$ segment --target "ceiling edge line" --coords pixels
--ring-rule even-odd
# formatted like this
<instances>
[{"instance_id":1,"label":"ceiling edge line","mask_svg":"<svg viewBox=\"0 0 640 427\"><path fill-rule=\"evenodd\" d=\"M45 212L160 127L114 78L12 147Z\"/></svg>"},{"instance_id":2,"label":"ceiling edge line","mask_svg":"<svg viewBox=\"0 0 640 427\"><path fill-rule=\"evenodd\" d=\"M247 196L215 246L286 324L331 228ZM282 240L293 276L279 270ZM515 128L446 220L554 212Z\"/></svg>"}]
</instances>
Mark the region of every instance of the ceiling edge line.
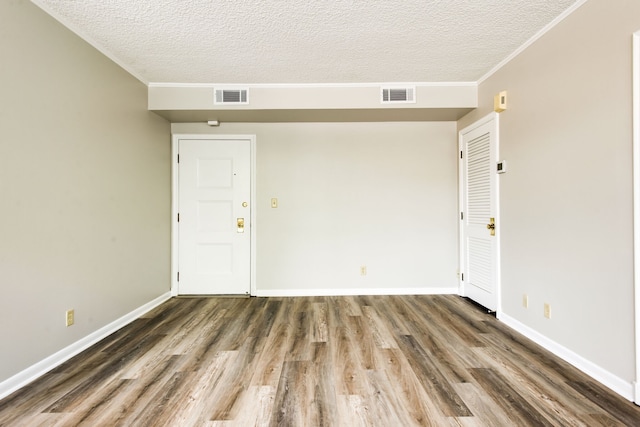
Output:
<instances>
[{"instance_id":1,"label":"ceiling edge line","mask_svg":"<svg viewBox=\"0 0 640 427\"><path fill-rule=\"evenodd\" d=\"M145 85L149 87L149 82L128 66L115 55L95 40L83 32L78 27L62 16L45 5L44 6L40 0L29 0L35 5L67 29L112 61L121 68L135 78Z\"/></svg>"},{"instance_id":2,"label":"ceiling edge line","mask_svg":"<svg viewBox=\"0 0 640 427\"><path fill-rule=\"evenodd\" d=\"M197 87L201 88L206 87L217 87L228 88L238 87L261 88L356 88L367 88L385 86L403 86L410 85L420 87L478 87L478 82L389 82L367 83L272 83L256 83L252 84L232 83L181 83L159 82L150 82L146 84L150 87Z\"/></svg>"},{"instance_id":3,"label":"ceiling edge line","mask_svg":"<svg viewBox=\"0 0 640 427\"><path fill-rule=\"evenodd\" d=\"M586 0L579 0L571 6L536 33L512 53L500 62L484 75L476 82L478 86L498 71L534 43L557 25L574 12L580 7L588 1Z\"/></svg>"}]
</instances>

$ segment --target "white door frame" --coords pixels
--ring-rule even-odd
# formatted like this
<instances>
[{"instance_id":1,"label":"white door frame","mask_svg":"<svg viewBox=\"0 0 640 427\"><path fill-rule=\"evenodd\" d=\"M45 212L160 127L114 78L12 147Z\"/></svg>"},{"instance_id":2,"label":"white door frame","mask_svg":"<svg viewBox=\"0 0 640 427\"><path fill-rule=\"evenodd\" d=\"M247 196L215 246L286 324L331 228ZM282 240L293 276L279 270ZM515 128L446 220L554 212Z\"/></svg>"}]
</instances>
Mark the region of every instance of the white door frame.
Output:
<instances>
[{"instance_id":1,"label":"white door frame","mask_svg":"<svg viewBox=\"0 0 640 427\"><path fill-rule=\"evenodd\" d=\"M256 135L230 135L208 134L172 134L172 192L171 247L171 296L178 296L178 264L179 230L177 219L178 214L179 200L178 186L179 182L178 169L178 142L182 139L221 140L250 140L250 171L251 175L250 186L251 195L250 200L250 270L250 295L254 296L256 292L256 209Z\"/></svg>"},{"instance_id":2,"label":"white door frame","mask_svg":"<svg viewBox=\"0 0 640 427\"><path fill-rule=\"evenodd\" d=\"M496 303L496 318L500 319L502 303L501 280L501 248L500 250L501 232L500 203L500 190L499 179L496 179L495 184L496 210L495 214L496 228L497 232L495 237L496 239L495 281ZM465 252L466 249L464 229L464 222L460 216L464 206L466 208L464 200L465 195L464 186L465 172L463 166L463 160L458 156L459 166L458 170L459 218L459 272L464 274L466 261ZM464 148L463 135L476 128L484 125L493 120L493 126L492 133L495 138L496 150L499 158L499 113L492 112L468 126L458 132L458 143L459 141L458 153L463 152ZM465 296L465 282L459 276L459 295Z\"/></svg>"},{"instance_id":3,"label":"white door frame","mask_svg":"<svg viewBox=\"0 0 640 427\"><path fill-rule=\"evenodd\" d=\"M636 371L634 385L634 402L640 405L640 30L633 34L633 149L633 185L634 199L633 203L634 209L634 289L635 298L634 300L635 320L635 349Z\"/></svg>"}]
</instances>

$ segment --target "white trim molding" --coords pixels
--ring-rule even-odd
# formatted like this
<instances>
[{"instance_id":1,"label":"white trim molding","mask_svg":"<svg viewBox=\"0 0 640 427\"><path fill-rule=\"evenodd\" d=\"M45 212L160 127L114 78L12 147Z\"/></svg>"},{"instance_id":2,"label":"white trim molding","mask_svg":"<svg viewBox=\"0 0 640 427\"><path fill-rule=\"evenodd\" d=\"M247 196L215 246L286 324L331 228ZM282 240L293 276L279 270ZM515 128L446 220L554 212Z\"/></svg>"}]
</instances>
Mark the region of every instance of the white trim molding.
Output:
<instances>
[{"instance_id":1,"label":"white trim molding","mask_svg":"<svg viewBox=\"0 0 640 427\"><path fill-rule=\"evenodd\" d=\"M269 289L256 291L256 297L274 297L329 296L350 296L373 295L442 295L447 294L458 295L458 287L431 288L419 287L409 287L407 288L343 288L313 289L277 289L273 290Z\"/></svg>"},{"instance_id":2,"label":"white trim molding","mask_svg":"<svg viewBox=\"0 0 640 427\"><path fill-rule=\"evenodd\" d=\"M28 384L58 366L120 329L161 304L171 298L171 293L166 293L160 296L136 309L114 321L92 333L24 370L0 383L0 399L5 397Z\"/></svg>"},{"instance_id":3,"label":"white trim molding","mask_svg":"<svg viewBox=\"0 0 640 427\"><path fill-rule=\"evenodd\" d=\"M486 80L512 60L552 29L570 15L581 6L586 3L587 0L579 0L558 16L555 19L545 26L518 48L510 55L499 63L476 82L479 85Z\"/></svg>"},{"instance_id":4,"label":"white trim molding","mask_svg":"<svg viewBox=\"0 0 640 427\"><path fill-rule=\"evenodd\" d=\"M169 82L152 82L148 83L148 87L165 88L210 88L232 86L253 89L290 89L323 88L377 88L381 86L399 86L403 87L407 86L424 87L478 87L478 82L468 81L470 82L399 82L355 83L241 83L232 85L224 83L191 83Z\"/></svg>"},{"instance_id":5,"label":"white trim molding","mask_svg":"<svg viewBox=\"0 0 640 427\"><path fill-rule=\"evenodd\" d=\"M65 16L57 12L48 4L41 0L31 0L31 2L41 9L65 27L112 61L142 83L148 86L149 82L144 77L122 60L103 44L99 42L88 34L88 33Z\"/></svg>"},{"instance_id":6,"label":"white trim molding","mask_svg":"<svg viewBox=\"0 0 640 427\"><path fill-rule=\"evenodd\" d=\"M640 405L640 30L633 34L633 150L633 202L634 212L633 216L634 220L634 274L635 340L635 353L636 369L634 385L634 402Z\"/></svg>"},{"instance_id":7,"label":"white trim molding","mask_svg":"<svg viewBox=\"0 0 640 427\"><path fill-rule=\"evenodd\" d=\"M624 380L567 348L561 345L511 317L503 312L499 320L511 328L575 367L628 400L633 401L633 388L631 383Z\"/></svg>"}]
</instances>

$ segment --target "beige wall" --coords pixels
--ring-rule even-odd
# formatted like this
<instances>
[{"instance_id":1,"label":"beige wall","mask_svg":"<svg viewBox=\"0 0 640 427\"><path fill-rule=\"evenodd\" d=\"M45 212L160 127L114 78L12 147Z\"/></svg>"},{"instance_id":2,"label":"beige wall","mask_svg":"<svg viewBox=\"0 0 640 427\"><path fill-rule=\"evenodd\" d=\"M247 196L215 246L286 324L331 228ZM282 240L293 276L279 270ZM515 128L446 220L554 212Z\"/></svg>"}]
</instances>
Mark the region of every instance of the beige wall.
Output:
<instances>
[{"instance_id":1,"label":"beige wall","mask_svg":"<svg viewBox=\"0 0 640 427\"><path fill-rule=\"evenodd\" d=\"M640 29L640 2L633 0L591 0L479 86L479 109L459 121L459 129L492 111L493 95L502 90L508 91L508 110L500 115L500 157L507 160L509 171L500 177L503 312L626 381L634 380L632 225L632 105L631 53L632 33ZM543 302L551 303L552 320L543 318ZM529 309L522 308L523 293L529 294Z\"/></svg>"},{"instance_id":2,"label":"beige wall","mask_svg":"<svg viewBox=\"0 0 640 427\"><path fill-rule=\"evenodd\" d=\"M273 293L314 294L319 290L340 291L357 288L361 293L378 292L383 289L423 288L426 292L457 291L457 187L456 156L457 148L455 123L410 122L406 123L291 123L253 124L223 123L218 129L201 124L172 124L172 133L256 134L257 142L257 294ZM272 210L269 200L278 197L279 207ZM359 275L362 264L367 266L366 278Z\"/></svg>"},{"instance_id":3,"label":"beige wall","mask_svg":"<svg viewBox=\"0 0 640 427\"><path fill-rule=\"evenodd\" d=\"M0 270L1 274L0 323L0 341L1 345L0 382L161 295L169 290L170 230L170 125L146 110L147 88L26 0L0 1L0 141L2 165L0 169ZM76 324L68 329L64 323L64 312L75 308Z\"/></svg>"}]
</instances>

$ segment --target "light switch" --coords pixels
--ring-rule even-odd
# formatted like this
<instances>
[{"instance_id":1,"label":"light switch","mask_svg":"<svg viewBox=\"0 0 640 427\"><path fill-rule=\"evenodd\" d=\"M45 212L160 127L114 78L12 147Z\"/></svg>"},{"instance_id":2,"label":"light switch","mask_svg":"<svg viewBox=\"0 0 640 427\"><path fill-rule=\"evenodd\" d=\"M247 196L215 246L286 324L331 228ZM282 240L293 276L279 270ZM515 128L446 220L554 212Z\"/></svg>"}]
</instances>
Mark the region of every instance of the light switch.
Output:
<instances>
[{"instance_id":1,"label":"light switch","mask_svg":"<svg viewBox=\"0 0 640 427\"><path fill-rule=\"evenodd\" d=\"M499 175L500 174L506 173L507 169L507 164L506 160L502 160L502 161L497 162L496 167L496 171Z\"/></svg>"},{"instance_id":2,"label":"light switch","mask_svg":"<svg viewBox=\"0 0 640 427\"><path fill-rule=\"evenodd\" d=\"M271 207L273 208L277 208L278 206L278 199L276 198L272 198L271 201Z\"/></svg>"}]
</instances>

